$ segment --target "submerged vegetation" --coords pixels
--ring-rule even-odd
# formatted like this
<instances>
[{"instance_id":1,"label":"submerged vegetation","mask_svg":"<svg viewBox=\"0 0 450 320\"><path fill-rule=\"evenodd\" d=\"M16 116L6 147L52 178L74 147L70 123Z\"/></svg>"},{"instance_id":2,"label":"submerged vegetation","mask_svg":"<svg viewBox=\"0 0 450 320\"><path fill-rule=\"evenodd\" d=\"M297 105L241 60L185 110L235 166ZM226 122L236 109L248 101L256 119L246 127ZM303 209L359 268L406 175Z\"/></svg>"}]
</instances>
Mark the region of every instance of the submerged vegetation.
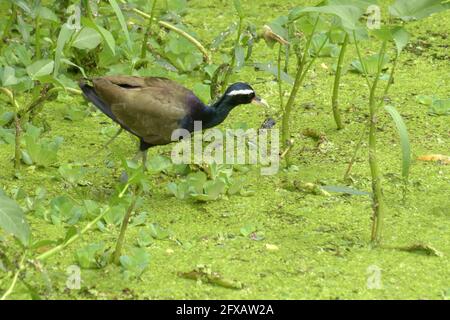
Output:
<instances>
[{"instance_id":1,"label":"submerged vegetation","mask_svg":"<svg viewBox=\"0 0 450 320\"><path fill-rule=\"evenodd\" d=\"M206 298L450 298L448 280L449 154L449 57L448 52L449 2L437 0L341 0L309 1L301 7L293 3L219 1L213 6L206 1L164 0L88 0L76 1L14 0L0 3L4 18L0 19L0 288L0 299L33 298ZM128 158L134 143L108 120L84 102L76 81L106 74L166 77L186 85L205 103L218 98L232 81L250 82L272 107L264 111L252 107L234 114L221 126L239 129L270 127L280 128L282 167L277 175L264 177L250 164L223 165L214 163L173 164L169 147L154 148L146 170ZM374 281L373 272L381 274Z\"/></svg>"}]
</instances>

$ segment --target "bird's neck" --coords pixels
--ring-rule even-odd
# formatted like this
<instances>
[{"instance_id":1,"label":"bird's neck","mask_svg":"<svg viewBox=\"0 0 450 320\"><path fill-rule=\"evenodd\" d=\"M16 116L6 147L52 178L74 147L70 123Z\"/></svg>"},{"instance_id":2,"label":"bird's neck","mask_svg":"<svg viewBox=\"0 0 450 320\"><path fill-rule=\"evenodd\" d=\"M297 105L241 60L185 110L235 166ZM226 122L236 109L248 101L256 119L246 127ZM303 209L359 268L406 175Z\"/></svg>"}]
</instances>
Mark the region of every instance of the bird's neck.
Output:
<instances>
[{"instance_id":1,"label":"bird's neck","mask_svg":"<svg viewBox=\"0 0 450 320\"><path fill-rule=\"evenodd\" d=\"M221 123L225 120L232 109L236 106L229 100L227 96L224 96L218 101L212 105L206 108L206 112L202 125L204 129L210 128L215 126Z\"/></svg>"}]
</instances>

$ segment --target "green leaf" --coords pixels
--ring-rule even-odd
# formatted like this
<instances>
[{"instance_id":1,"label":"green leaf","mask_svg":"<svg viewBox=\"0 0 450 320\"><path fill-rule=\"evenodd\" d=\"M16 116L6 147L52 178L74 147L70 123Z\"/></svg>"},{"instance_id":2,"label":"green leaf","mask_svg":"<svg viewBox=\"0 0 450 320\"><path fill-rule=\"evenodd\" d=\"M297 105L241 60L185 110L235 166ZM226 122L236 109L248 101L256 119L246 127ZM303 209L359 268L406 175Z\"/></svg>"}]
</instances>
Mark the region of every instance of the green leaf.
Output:
<instances>
[{"instance_id":1,"label":"green leaf","mask_svg":"<svg viewBox=\"0 0 450 320\"><path fill-rule=\"evenodd\" d=\"M40 166L46 167L56 162L57 158L57 153L62 142L63 141L63 137L55 137L53 140L45 139L40 140L39 137L40 133L40 129L28 124L26 134L24 135L26 148L28 154L31 158L34 163Z\"/></svg>"},{"instance_id":2,"label":"green leaf","mask_svg":"<svg viewBox=\"0 0 450 320\"><path fill-rule=\"evenodd\" d=\"M203 187L207 180L207 175L203 172L194 172L196 173L192 173L187 176L187 181L189 188L189 190L193 193L198 194L202 194L203 192Z\"/></svg>"},{"instance_id":3,"label":"green leaf","mask_svg":"<svg viewBox=\"0 0 450 320\"><path fill-rule=\"evenodd\" d=\"M434 97L430 96L423 95L419 95L417 96L416 97L416 101L421 104L431 106L434 100Z\"/></svg>"},{"instance_id":4,"label":"green leaf","mask_svg":"<svg viewBox=\"0 0 450 320\"><path fill-rule=\"evenodd\" d=\"M385 110L390 114L393 119L398 131L400 138L402 153L402 175L406 180L409 175L410 166L411 162L411 152L408 134L406 126L401 116L396 109L392 106L384 106Z\"/></svg>"},{"instance_id":5,"label":"green leaf","mask_svg":"<svg viewBox=\"0 0 450 320\"><path fill-rule=\"evenodd\" d=\"M398 17L405 21L419 20L427 17L433 14L446 10L450 7L450 3L444 3L440 0L397 0L389 7L389 11L393 16Z\"/></svg>"},{"instance_id":6,"label":"green leaf","mask_svg":"<svg viewBox=\"0 0 450 320\"><path fill-rule=\"evenodd\" d=\"M15 201L3 195L0 195L0 227L7 233L14 235L24 246L28 246L30 238L30 229L25 217L23 210L19 206Z\"/></svg>"},{"instance_id":7,"label":"green leaf","mask_svg":"<svg viewBox=\"0 0 450 320\"><path fill-rule=\"evenodd\" d=\"M68 24L63 24L63 25L58 36L56 49L55 52L55 61L54 72L54 76L57 77L59 71L60 61L63 55L63 50L65 45L72 35L74 31L74 30L67 25Z\"/></svg>"},{"instance_id":8,"label":"green leaf","mask_svg":"<svg viewBox=\"0 0 450 320\"><path fill-rule=\"evenodd\" d=\"M202 83L196 83L192 89L195 95L200 98L201 101L207 102L211 100L210 91L211 91L210 86Z\"/></svg>"},{"instance_id":9,"label":"green leaf","mask_svg":"<svg viewBox=\"0 0 450 320\"><path fill-rule=\"evenodd\" d=\"M379 60L379 54L375 54L368 57L363 57L363 61L365 68L365 69L369 75L374 75L378 72ZM354 60L351 64L351 70L359 73L364 74L364 69L363 69L360 61L358 60ZM382 63L382 69L384 69L384 67L389 61L389 57L386 55L384 55L384 59Z\"/></svg>"},{"instance_id":10,"label":"green leaf","mask_svg":"<svg viewBox=\"0 0 450 320\"><path fill-rule=\"evenodd\" d=\"M79 182L83 179L87 172L86 168L79 166L75 166L67 163L62 165L58 168L58 171L62 177L70 183L75 184Z\"/></svg>"},{"instance_id":11,"label":"green leaf","mask_svg":"<svg viewBox=\"0 0 450 320\"><path fill-rule=\"evenodd\" d=\"M257 231L257 229L256 225L252 224L250 224L245 226L241 228L240 227L240 232L242 236L247 237L251 234Z\"/></svg>"},{"instance_id":12,"label":"green leaf","mask_svg":"<svg viewBox=\"0 0 450 320\"><path fill-rule=\"evenodd\" d=\"M410 35L404 28L399 26L393 27L383 27L380 29L374 30L373 32L376 36L382 40L388 41L392 41L395 43L397 50L397 56L401 53L408 43L410 39Z\"/></svg>"},{"instance_id":13,"label":"green leaf","mask_svg":"<svg viewBox=\"0 0 450 320\"><path fill-rule=\"evenodd\" d=\"M204 186L204 192L209 196L214 199L216 199L223 193L224 193L226 185L222 180L218 179L214 181L208 181Z\"/></svg>"},{"instance_id":14,"label":"green leaf","mask_svg":"<svg viewBox=\"0 0 450 320\"><path fill-rule=\"evenodd\" d=\"M431 256L443 257L444 255L442 252L436 249L430 245L423 243L418 243L405 247L401 247L399 248L400 250L414 253L426 255Z\"/></svg>"},{"instance_id":15,"label":"green leaf","mask_svg":"<svg viewBox=\"0 0 450 320\"><path fill-rule=\"evenodd\" d=\"M151 236L149 231L144 229L141 229L138 234L137 241L138 246L142 248L147 247L151 244L153 243L153 237Z\"/></svg>"},{"instance_id":16,"label":"green leaf","mask_svg":"<svg viewBox=\"0 0 450 320\"><path fill-rule=\"evenodd\" d=\"M41 7L43 6L39 7L39 16L40 18L54 22L58 22L59 21L57 15L51 10L45 7Z\"/></svg>"},{"instance_id":17,"label":"green leaf","mask_svg":"<svg viewBox=\"0 0 450 320\"><path fill-rule=\"evenodd\" d=\"M277 64L273 63L255 63L254 66L256 69L264 71L269 73L275 76L276 77L278 77L278 69ZM281 71L281 80L291 85L295 84L294 83L294 79L289 75L283 71Z\"/></svg>"},{"instance_id":18,"label":"green leaf","mask_svg":"<svg viewBox=\"0 0 450 320\"><path fill-rule=\"evenodd\" d=\"M89 27L95 29L101 36L114 56L115 54L115 40L111 33L106 29L98 25L92 20L88 18L89 19L84 20L84 24Z\"/></svg>"},{"instance_id":19,"label":"green leaf","mask_svg":"<svg viewBox=\"0 0 450 320\"><path fill-rule=\"evenodd\" d=\"M9 66L5 66L3 70L2 77L2 85L5 86L9 86L17 84L20 81L16 78L15 74L15 70L14 68Z\"/></svg>"},{"instance_id":20,"label":"green leaf","mask_svg":"<svg viewBox=\"0 0 450 320\"><path fill-rule=\"evenodd\" d=\"M68 241L78 233L78 229L74 226L70 226L66 232L63 242L63 243L67 243L67 241Z\"/></svg>"},{"instance_id":21,"label":"green leaf","mask_svg":"<svg viewBox=\"0 0 450 320\"><path fill-rule=\"evenodd\" d=\"M235 9L237 12L240 18L243 18L244 16L244 12L242 8L242 6L240 0L233 0L233 2Z\"/></svg>"},{"instance_id":22,"label":"green leaf","mask_svg":"<svg viewBox=\"0 0 450 320\"><path fill-rule=\"evenodd\" d=\"M148 168L150 172L154 173L158 173L166 170L170 168L172 165L171 159L167 157L159 155L152 157L148 160Z\"/></svg>"},{"instance_id":23,"label":"green leaf","mask_svg":"<svg viewBox=\"0 0 450 320\"><path fill-rule=\"evenodd\" d=\"M329 39L327 34L323 33L319 33L321 34L315 34L313 37L311 42L310 53L312 56L327 57L336 57L339 53L339 47L336 45L331 43Z\"/></svg>"},{"instance_id":24,"label":"green leaf","mask_svg":"<svg viewBox=\"0 0 450 320\"><path fill-rule=\"evenodd\" d=\"M87 27L83 27L77 35L75 39L72 43L72 47L76 47L76 48L84 50L90 50L96 48L101 42L102 38L100 34L94 29Z\"/></svg>"},{"instance_id":25,"label":"green leaf","mask_svg":"<svg viewBox=\"0 0 450 320\"><path fill-rule=\"evenodd\" d=\"M323 5L350 5L355 6L365 11L370 5L374 5L378 4L378 0L325 0L327 1L323 1Z\"/></svg>"},{"instance_id":26,"label":"green leaf","mask_svg":"<svg viewBox=\"0 0 450 320\"><path fill-rule=\"evenodd\" d=\"M237 47L236 45L234 52L236 60L236 62L235 69L238 70L242 68L244 64L245 60L245 51L243 46L239 45Z\"/></svg>"},{"instance_id":27,"label":"green leaf","mask_svg":"<svg viewBox=\"0 0 450 320\"><path fill-rule=\"evenodd\" d=\"M78 69L79 69L83 76L83 77L87 78L86 74L85 73L84 68L81 67L67 59L61 59L60 61L64 63L74 67Z\"/></svg>"},{"instance_id":28,"label":"green leaf","mask_svg":"<svg viewBox=\"0 0 450 320\"><path fill-rule=\"evenodd\" d=\"M6 124L11 122L13 120L14 116L15 113L11 111L6 111L0 115L0 127Z\"/></svg>"},{"instance_id":29,"label":"green leaf","mask_svg":"<svg viewBox=\"0 0 450 320\"><path fill-rule=\"evenodd\" d=\"M309 13L315 13L330 14L338 17L339 18L343 28L350 30L355 30L358 25L358 21L364 12L364 10L356 6L350 5L327 5L329 6L311 7L307 7L299 8L295 10L290 12L289 18L292 22L298 19L303 15Z\"/></svg>"},{"instance_id":30,"label":"green leaf","mask_svg":"<svg viewBox=\"0 0 450 320\"><path fill-rule=\"evenodd\" d=\"M211 50L217 49L228 37L236 31L237 27L237 23L235 22L233 22L227 29L219 34L212 42L211 47L210 45Z\"/></svg>"},{"instance_id":31,"label":"green leaf","mask_svg":"<svg viewBox=\"0 0 450 320\"><path fill-rule=\"evenodd\" d=\"M145 249L141 248L133 248L130 255L125 255L120 257L120 264L122 265L125 277L127 278L136 277L140 277L147 268L150 261L150 256Z\"/></svg>"},{"instance_id":32,"label":"green leaf","mask_svg":"<svg viewBox=\"0 0 450 320\"><path fill-rule=\"evenodd\" d=\"M170 234L170 232L166 229L157 224L153 223L151 225L150 223L149 229L150 235L155 239L159 240L163 240L169 238Z\"/></svg>"},{"instance_id":33,"label":"green leaf","mask_svg":"<svg viewBox=\"0 0 450 320\"><path fill-rule=\"evenodd\" d=\"M54 61L49 59L43 59L35 62L31 65L26 68L28 75L34 80L38 77L39 77L51 74L53 71L54 65Z\"/></svg>"},{"instance_id":34,"label":"green leaf","mask_svg":"<svg viewBox=\"0 0 450 320\"><path fill-rule=\"evenodd\" d=\"M29 15L33 14L32 13L32 11L28 4L23 0L15 0L14 3L16 5L22 9L23 11Z\"/></svg>"},{"instance_id":35,"label":"green leaf","mask_svg":"<svg viewBox=\"0 0 450 320\"><path fill-rule=\"evenodd\" d=\"M120 8L115 0L108 0L114 12L118 19L127 42L127 45L130 52L132 51L132 43L129 34L125 19Z\"/></svg>"},{"instance_id":36,"label":"green leaf","mask_svg":"<svg viewBox=\"0 0 450 320\"><path fill-rule=\"evenodd\" d=\"M84 269L96 269L100 268L106 264L106 261L101 257L104 257L105 247L104 243L93 243L95 244L90 244L82 248L77 250L75 254L75 258L79 266Z\"/></svg>"},{"instance_id":37,"label":"green leaf","mask_svg":"<svg viewBox=\"0 0 450 320\"><path fill-rule=\"evenodd\" d=\"M349 187L343 186L321 186L321 190L322 189L328 192L338 193L342 193L350 195L354 195L361 196L371 195L371 193L369 192L357 190Z\"/></svg>"},{"instance_id":38,"label":"green leaf","mask_svg":"<svg viewBox=\"0 0 450 320\"><path fill-rule=\"evenodd\" d=\"M166 0L166 11L169 12L173 12L179 15L183 14L185 11L187 7L187 0Z\"/></svg>"},{"instance_id":39,"label":"green leaf","mask_svg":"<svg viewBox=\"0 0 450 320\"><path fill-rule=\"evenodd\" d=\"M396 45L397 49L397 53L400 54L404 48L405 48L409 41L410 37L410 35L404 28L400 27L395 27L392 31L393 39Z\"/></svg>"},{"instance_id":40,"label":"green leaf","mask_svg":"<svg viewBox=\"0 0 450 320\"><path fill-rule=\"evenodd\" d=\"M431 104L429 109L428 114L433 115L441 116L442 115L450 115L450 99L435 99Z\"/></svg>"}]
</instances>

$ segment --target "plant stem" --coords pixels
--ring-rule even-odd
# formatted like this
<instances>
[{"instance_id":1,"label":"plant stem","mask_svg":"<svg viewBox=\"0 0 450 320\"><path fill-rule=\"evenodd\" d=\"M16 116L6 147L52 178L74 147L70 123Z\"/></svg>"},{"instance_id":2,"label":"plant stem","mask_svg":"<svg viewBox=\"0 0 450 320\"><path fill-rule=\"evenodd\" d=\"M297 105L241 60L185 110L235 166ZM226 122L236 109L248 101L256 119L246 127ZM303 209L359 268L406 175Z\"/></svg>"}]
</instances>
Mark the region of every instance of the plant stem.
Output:
<instances>
[{"instance_id":1,"label":"plant stem","mask_svg":"<svg viewBox=\"0 0 450 320\"><path fill-rule=\"evenodd\" d=\"M80 90L72 88L71 88L52 87L54 88L49 89L44 95L42 95L35 100L31 102L21 116L26 115L30 113L52 96L53 94L58 92L61 91L65 91L70 93L77 94L81 95L82 93Z\"/></svg>"},{"instance_id":2,"label":"plant stem","mask_svg":"<svg viewBox=\"0 0 450 320\"><path fill-rule=\"evenodd\" d=\"M121 255L122 248L124 243L126 230L132 213L136 205L137 200L140 194L140 189L141 188L137 187L138 189L135 193L131 203L126 213L122 222L120 231L119 236L117 240L116 247L113 256L113 261L115 264L119 264L119 260Z\"/></svg>"},{"instance_id":3,"label":"plant stem","mask_svg":"<svg viewBox=\"0 0 450 320\"><path fill-rule=\"evenodd\" d=\"M150 18L149 17L148 25L146 29L144 34L144 38L142 43L141 50L140 58L143 59L145 59L147 50L147 45L149 34L151 31L151 29L155 13L156 10L155 9L157 0L153 0L153 1Z\"/></svg>"},{"instance_id":4,"label":"plant stem","mask_svg":"<svg viewBox=\"0 0 450 320\"><path fill-rule=\"evenodd\" d=\"M290 94L289 98L284 109L282 120L282 137L283 149L287 150L291 144L290 139L290 116L292 109L296 96L305 77L310 67L317 57L316 56L312 59L308 65L306 65L306 60L312 39L318 23L319 19L317 18L310 36L307 41L303 55L299 54L297 63L298 67L293 87ZM289 151L285 156L287 166L289 166ZM325 44L328 38L327 38L322 45L320 51Z\"/></svg>"},{"instance_id":5,"label":"plant stem","mask_svg":"<svg viewBox=\"0 0 450 320\"><path fill-rule=\"evenodd\" d=\"M0 299L0 300L4 300L13 292L14 288L16 285L18 278L24 267L23 263L24 265L25 258L27 254L27 250L25 250L23 254L19 264L18 269L14 275L12 282L10 286L5 292Z\"/></svg>"},{"instance_id":6,"label":"plant stem","mask_svg":"<svg viewBox=\"0 0 450 320\"><path fill-rule=\"evenodd\" d=\"M239 17L239 20L237 33L236 38L233 49L232 56L229 68L228 68L223 81L222 86L222 91L223 93L226 89L228 84L229 78L233 71L235 66L236 56L236 50L239 45L239 43L242 31L243 17Z\"/></svg>"},{"instance_id":7,"label":"plant stem","mask_svg":"<svg viewBox=\"0 0 450 320\"><path fill-rule=\"evenodd\" d=\"M39 13L38 13L35 19L35 56L37 60L41 59L41 47L40 24L40 17Z\"/></svg>"},{"instance_id":8,"label":"plant stem","mask_svg":"<svg viewBox=\"0 0 450 320\"><path fill-rule=\"evenodd\" d=\"M277 65L278 71L277 69L278 73L277 75L279 94L280 107L281 113L283 110L283 105L284 107L283 98L282 82L281 77L281 57L283 44L281 43L279 44L278 59L278 67Z\"/></svg>"},{"instance_id":9,"label":"plant stem","mask_svg":"<svg viewBox=\"0 0 450 320\"><path fill-rule=\"evenodd\" d=\"M338 102L340 78L342 74L343 62L348 42L349 38L346 32L344 40L341 46L340 54L338 60L336 71L334 84L332 98L332 107L334 119L338 130L343 128L341 117L339 110L339 100Z\"/></svg>"},{"instance_id":10,"label":"plant stem","mask_svg":"<svg viewBox=\"0 0 450 320\"><path fill-rule=\"evenodd\" d=\"M351 171L353 165L356 159L358 153L362 144L363 139L367 130L369 124L368 123L364 125L364 126L360 136L360 139L356 147L352 158L349 163L345 174L344 175L344 180L347 180ZM384 91L383 96L384 97L386 96L392 83L393 83L393 78L397 64L398 58L398 54L394 59L393 65L391 71L389 79ZM380 108L383 103L383 101L381 98L378 108Z\"/></svg>"},{"instance_id":11,"label":"plant stem","mask_svg":"<svg viewBox=\"0 0 450 320\"><path fill-rule=\"evenodd\" d=\"M20 112L20 108L16 100L15 99L13 92L6 88L2 87L0 87L0 91L6 94L9 98L10 102L14 109L14 113L15 133L15 148L14 167L15 169L19 169L20 165L21 154L20 149L20 141L22 129L21 130Z\"/></svg>"},{"instance_id":12,"label":"plant stem","mask_svg":"<svg viewBox=\"0 0 450 320\"><path fill-rule=\"evenodd\" d=\"M3 33L1 38L2 38L3 43L6 43L10 33L11 27L16 19L17 13L15 6L13 2L11 2L11 12L12 10L10 17L7 22L4 28Z\"/></svg>"},{"instance_id":13,"label":"plant stem","mask_svg":"<svg viewBox=\"0 0 450 320\"><path fill-rule=\"evenodd\" d=\"M14 163L14 167L16 170L20 168L21 152L20 148L21 132L22 134L21 122L17 112L16 111L14 115L15 131L15 152Z\"/></svg>"},{"instance_id":14,"label":"plant stem","mask_svg":"<svg viewBox=\"0 0 450 320\"><path fill-rule=\"evenodd\" d=\"M378 244L381 240L382 226L385 208L385 205L382 196L381 177L377 160L376 147L376 127L377 119L376 117L378 109L376 103L376 91L379 79L381 73L382 63L385 54L387 41L384 41L380 50L378 70L374 80L370 89L369 105L370 111L369 144L369 162L372 180L373 220L371 240L373 244Z\"/></svg>"},{"instance_id":15,"label":"plant stem","mask_svg":"<svg viewBox=\"0 0 450 320\"><path fill-rule=\"evenodd\" d=\"M193 44L203 55L204 61L210 64L211 60L209 55L207 51L201 43L190 35L184 31L164 21L158 21L158 24L161 26L171 30L177 33L185 38ZM148 19L152 18L150 17L152 16L138 9L134 8L131 9L131 10L144 18ZM120 0L121 4L126 4L128 3L124 0Z\"/></svg>"},{"instance_id":16,"label":"plant stem","mask_svg":"<svg viewBox=\"0 0 450 320\"><path fill-rule=\"evenodd\" d=\"M366 134L368 126L368 123L364 123L363 128L361 132L359 140L354 150L353 156L352 157L348 164L347 170L346 171L344 175L344 181L348 179L349 176L354 163L355 162L359 151L362 145L362 143Z\"/></svg>"},{"instance_id":17,"label":"plant stem","mask_svg":"<svg viewBox=\"0 0 450 320\"><path fill-rule=\"evenodd\" d=\"M39 255L34 259L39 260L44 260L57 253L61 251L71 244L73 242L79 238L85 233L93 227L99 220L103 218L106 213L111 209L109 207L106 209L94 219L85 226L81 231L70 238L64 243L57 246Z\"/></svg>"}]
</instances>

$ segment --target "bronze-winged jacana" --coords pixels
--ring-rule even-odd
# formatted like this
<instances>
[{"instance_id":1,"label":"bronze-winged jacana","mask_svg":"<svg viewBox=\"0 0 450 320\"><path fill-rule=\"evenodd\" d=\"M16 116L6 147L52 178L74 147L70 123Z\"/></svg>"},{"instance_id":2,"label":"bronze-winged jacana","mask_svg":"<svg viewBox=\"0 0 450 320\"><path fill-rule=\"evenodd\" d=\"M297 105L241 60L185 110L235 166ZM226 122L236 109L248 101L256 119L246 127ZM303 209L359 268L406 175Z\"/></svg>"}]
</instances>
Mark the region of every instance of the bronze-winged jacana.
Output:
<instances>
[{"instance_id":1,"label":"bronze-winged jacana","mask_svg":"<svg viewBox=\"0 0 450 320\"><path fill-rule=\"evenodd\" d=\"M233 108L239 105L253 103L265 105L264 101L257 97L254 90L249 84L240 82L230 85L222 97L215 103L207 107L192 91L173 81L166 78L156 77L114 76L107 76L92 79L92 86L81 80L79 85L86 99L91 102L105 114L123 128L139 138L143 161L145 169L147 149L151 147L171 143L172 132L177 129L185 129L190 132L194 131L194 121L202 121L202 128L205 129L213 127L223 122Z\"/></svg>"}]
</instances>

